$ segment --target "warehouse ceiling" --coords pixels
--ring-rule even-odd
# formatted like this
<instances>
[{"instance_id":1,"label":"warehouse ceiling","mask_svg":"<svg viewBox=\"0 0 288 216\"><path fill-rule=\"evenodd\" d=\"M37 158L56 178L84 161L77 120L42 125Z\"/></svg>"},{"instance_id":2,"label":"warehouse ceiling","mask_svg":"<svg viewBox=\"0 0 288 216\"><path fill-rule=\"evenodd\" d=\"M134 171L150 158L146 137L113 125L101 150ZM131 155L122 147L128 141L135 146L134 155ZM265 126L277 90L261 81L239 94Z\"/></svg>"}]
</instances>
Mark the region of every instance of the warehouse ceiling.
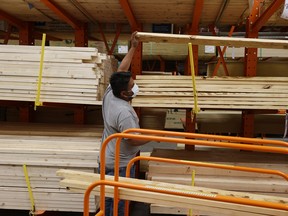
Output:
<instances>
[{"instance_id":1,"label":"warehouse ceiling","mask_svg":"<svg viewBox=\"0 0 288 216\"><path fill-rule=\"evenodd\" d=\"M0 21L5 23L0 30L0 38L5 38L10 26L10 34L12 38L17 37L17 28L13 27L15 23L28 22L33 22L36 30L34 37L40 39L42 33L46 33L50 40L66 40L74 38L74 28L88 22L88 34L89 40L103 40L102 32L104 33L107 40L113 40L115 36L118 24L121 24L121 31L119 40L126 40L134 27L142 25L142 31L152 32L154 24L170 24L172 33L185 33L187 26L191 25L196 17L199 20L198 29L199 34L207 35L212 34L208 26L215 25L217 30L217 35L227 35L231 26L236 26L237 31L234 35L243 37L245 34L245 24L251 8L249 6L253 0L158 0L154 1L132 0L0 0ZM282 4L263 26L260 31L260 36L274 38L287 38L288 25L288 21L280 17L284 7L284 0ZM264 12L275 0L256 0L260 2L260 13ZM199 2L204 2L200 8Z\"/></svg>"}]
</instances>

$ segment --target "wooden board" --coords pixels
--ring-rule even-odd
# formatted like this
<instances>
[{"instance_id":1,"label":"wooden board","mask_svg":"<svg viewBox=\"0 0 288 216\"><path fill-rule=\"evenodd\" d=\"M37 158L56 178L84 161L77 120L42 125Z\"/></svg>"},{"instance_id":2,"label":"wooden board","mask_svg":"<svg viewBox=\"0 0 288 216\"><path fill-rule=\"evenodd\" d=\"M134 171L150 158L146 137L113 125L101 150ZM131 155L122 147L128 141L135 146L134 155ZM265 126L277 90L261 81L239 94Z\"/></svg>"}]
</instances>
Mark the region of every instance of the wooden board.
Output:
<instances>
[{"instance_id":1,"label":"wooden board","mask_svg":"<svg viewBox=\"0 0 288 216\"><path fill-rule=\"evenodd\" d=\"M194 184L197 186L210 187L227 190L263 193L275 193L288 198L288 183L286 179L281 176L277 175L264 174L260 173L211 168L202 166L186 165L180 165L168 163L163 163L155 161L150 161L146 178L155 181L174 183L187 185L191 185L192 179L192 171L195 172ZM158 157L171 158L179 160L205 162L217 164L223 164L235 166L258 168L280 171L287 174L288 166L287 156L279 154L275 155L269 153L251 152L206 148L207 149L193 151L181 150L173 150L155 149L150 156Z\"/></svg>"},{"instance_id":2,"label":"wooden board","mask_svg":"<svg viewBox=\"0 0 288 216\"><path fill-rule=\"evenodd\" d=\"M233 109L237 110L248 109L287 109L288 105L288 100L286 96L288 92L287 77L257 77L253 78L237 77L196 77L197 104L199 109ZM136 77L136 82L140 89L138 96L132 101L132 105L136 107L148 107L171 108L194 108L194 97L191 76L168 76L146 75L140 75Z\"/></svg>"},{"instance_id":3,"label":"wooden board","mask_svg":"<svg viewBox=\"0 0 288 216\"><path fill-rule=\"evenodd\" d=\"M34 198L37 210L56 211L83 212L83 194L69 194L71 199L67 200L67 191L59 185L60 178L56 176L56 170L71 168L92 173L97 172L98 164L97 160L101 141L102 130L94 125L77 125L57 124L23 123L1 122L0 127L0 191L1 209L6 209L29 210L31 206L27 189L27 185L24 174L23 165L27 166L28 175ZM98 201L92 196L90 200L91 211L95 212L98 207Z\"/></svg>"},{"instance_id":4,"label":"wooden board","mask_svg":"<svg viewBox=\"0 0 288 216\"><path fill-rule=\"evenodd\" d=\"M225 190L247 192L255 194L271 195L288 199L288 182L282 177L275 175L236 171L188 165L180 165L168 163L163 163L154 161L150 161L148 164L148 170L146 174L146 178L153 181L166 182L184 185L191 185L193 181L195 186L210 187ZM172 158L180 160L187 160L239 166L267 169L278 170L287 174L288 168L288 163L287 156L279 154L275 155L268 153L263 153L207 148L198 148L196 145L196 151L159 149L154 149L151 156L157 157ZM156 214L172 214L187 215L189 209L169 206L164 206L152 204L150 208L150 212ZM202 214L213 216L218 215L216 212L203 212ZM195 172L195 177L194 181L192 179L192 171ZM193 213L199 214L197 210L192 209Z\"/></svg>"},{"instance_id":5,"label":"wooden board","mask_svg":"<svg viewBox=\"0 0 288 216\"><path fill-rule=\"evenodd\" d=\"M135 191L130 189L120 188L120 198L125 199L144 202L162 204L171 204L171 206L182 207L189 207L201 210L205 209L214 210L215 212L230 213L239 213L234 215L258 215L256 214L265 215L283 215L287 214L287 210L277 210L259 207L229 203L230 202L219 202L214 200L198 199L196 198L168 195L164 193L158 193L146 191ZM56 173L60 176L65 178L59 183L63 186L69 187L71 189L77 191L82 192L94 181L99 180L99 174L91 174L87 173L61 170ZM208 196L213 189L202 188L185 186L173 184L152 182L150 181L125 178L120 178L119 181L137 185L147 188L158 188L165 191L173 190L174 191L183 191L183 193L192 193L198 191L197 193L200 194L204 192ZM278 197L273 197L258 195L245 194L246 199L262 200L279 203ZM111 196L113 193L113 188L106 186L107 196ZM216 194L231 194L231 192L218 190ZM99 195L99 187L94 189L96 195ZM287 199L281 199L281 203L288 203ZM106 179L113 180L113 176L106 176ZM232 193L234 198L242 195ZM215 196L215 194L211 194L211 196Z\"/></svg>"},{"instance_id":6,"label":"wooden board","mask_svg":"<svg viewBox=\"0 0 288 216\"><path fill-rule=\"evenodd\" d=\"M215 36L209 36L187 35L156 33L138 32L136 36L140 41L145 42L171 43L191 43L194 45L203 45L226 46L238 47L257 48L261 48L288 49L288 42L285 40L261 39L247 38L219 37Z\"/></svg>"},{"instance_id":7,"label":"wooden board","mask_svg":"<svg viewBox=\"0 0 288 216\"><path fill-rule=\"evenodd\" d=\"M108 83L111 73L116 70L116 64L117 60L111 56L98 52L96 48L60 47L45 47L42 77L40 89L40 102L82 104L98 105L100 100L102 99L103 93ZM18 46L8 45L6 46L0 46L0 100L21 101L35 101L38 89L39 71L40 65L41 47L37 46L31 48L28 46Z\"/></svg>"}]
</instances>

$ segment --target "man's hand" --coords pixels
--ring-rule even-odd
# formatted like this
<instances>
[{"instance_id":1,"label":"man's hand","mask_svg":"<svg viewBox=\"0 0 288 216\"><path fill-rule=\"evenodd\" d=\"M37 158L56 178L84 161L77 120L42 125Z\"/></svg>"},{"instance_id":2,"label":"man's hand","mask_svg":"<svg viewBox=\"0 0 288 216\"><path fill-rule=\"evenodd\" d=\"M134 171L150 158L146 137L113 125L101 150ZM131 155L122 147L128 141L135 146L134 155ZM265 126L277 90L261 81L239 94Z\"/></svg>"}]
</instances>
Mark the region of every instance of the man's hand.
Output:
<instances>
[{"instance_id":1,"label":"man's hand","mask_svg":"<svg viewBox=\"0 0 288 216\"><path fill-rule=\"evenodd\" d=\"M131 46L128 52L123 59L117 71L120 72L124 72L129 70L132 59L135 51L137 47L139 42L136 38L137 31L136 31L132 33L130 41L131 42Z\"/></svg>"},{"instance_id":2,"label":"man's hand","mask_svg":"<svg viewBox=\"0 0 288 216\"><path fill-rule=\"evenodd\" d=\"M136 37L137 31L136 31L132 33L130 41L131 45L131 47L137 48L136 47L138 46L139 42L139 41Z\"/></svg>"}]
</instances>

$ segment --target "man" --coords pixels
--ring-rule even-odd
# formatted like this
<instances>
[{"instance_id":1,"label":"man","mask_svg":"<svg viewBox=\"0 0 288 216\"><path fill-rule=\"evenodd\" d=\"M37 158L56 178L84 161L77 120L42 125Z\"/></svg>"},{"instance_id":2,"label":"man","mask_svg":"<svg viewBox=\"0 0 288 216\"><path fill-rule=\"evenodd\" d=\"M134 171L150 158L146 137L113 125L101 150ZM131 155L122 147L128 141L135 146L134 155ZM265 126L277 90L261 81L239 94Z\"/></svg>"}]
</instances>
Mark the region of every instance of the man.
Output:
<instances>
[{"instance_id":1,"label":"man","mask_svg":"<svg viewBox=\"0 0 288 216\"><path fill-rule=\"evenodd\" d=\"M113 134L122 132L127 129L132 128L139 128L139 120L133 108L130 104L130 102L137 94L139 90L133 79L129 70L134 53L138 45L138 41L135 37L137 32L133 32L131 38L131 46L128 52L123 59L117 71L112 74L110 78L110 84L107 88L103 98L102 112L104 123L104 131L102 137L102 142L109 136ZM136 156L139 151L140 146L148 142L143 140L122 139L120 146L120 153L119 176L126 177L126 167L129 161ZM106 175L114 175L114 168L115 146L116 140L114 139L108 143L105 154L106 162ZM113 198L106 198L105 205L105 216L113 216ZM119 201L118 216L124 216L124 201ZM134 168L131 172L131 177L135 177Z\"/></svg>"}]
</instances>

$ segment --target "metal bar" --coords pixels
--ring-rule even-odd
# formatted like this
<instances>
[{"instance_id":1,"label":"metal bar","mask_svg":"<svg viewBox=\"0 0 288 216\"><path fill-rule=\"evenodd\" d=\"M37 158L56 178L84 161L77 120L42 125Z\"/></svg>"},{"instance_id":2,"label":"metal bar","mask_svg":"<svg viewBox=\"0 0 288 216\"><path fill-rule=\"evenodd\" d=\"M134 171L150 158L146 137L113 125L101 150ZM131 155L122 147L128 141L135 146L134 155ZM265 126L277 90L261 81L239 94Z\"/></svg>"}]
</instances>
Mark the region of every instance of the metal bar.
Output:
<instances>
[{"instance_id":1,"label":"metal bar","mask_svg":"<svg viewBox=\"0 0 288 216\"><path fill-rule=\"evenodd\" d=\"M193 13L192 23L188 31L188 34L193 35L197 35L199 32L199 25L203 9L204 1L205 0L196 0L195 3ZM193 55L194 67L195 75L198 75L198 45L196 45L193 43L192 49L193 51ZM190 63L191 62L187 61L187 66L185 72L186 75L190 75L191 74L191 70Z\"/></svg>"},{"instance_id":2,"label":"metal bar","mask_svg":"<svg viewBox=\"0 0 288 216\"><path fill-rule=\"evenodd\" d=\"M193 13L192 24L189 30L189 34L198 34L199 30L199 25L203 9L204 1L205 0L199 0L195 1L195 3Z\"/></svg>"},{"instance_id":3,"label":"metal bar","mask_svg":"<svg viewBox=\"0 0 288 216\"><path fill-rule=\"evenodd\" d=\"M19 45L34 45L35 41L34 39L34 35L33 31L34 31L33 23L29 22L24 22L22 26L19 30Z\"/></svg>"},{"instance_id":4,"label":"metal bar","mask_svg":"<svg viewBox=\"0 0 288 216\"><path fill-rule=\"evenodd\" d=\"M19 29L23 27L24 23L24 22L13 16L0 9L0 19L2 19L14 26L18 28Z\"/></svg>"},{"instance_id":5,"label":"metal bar","mask_svg":"<svg viewBox=\"0 0 288 216\"><path fill-rule=\"evenodd\" d=\"M165 69L165 62L161 55L158 55L158 58L160 62L160 71L163 71L164 73Z\"/></svg>"},{"instance_id":6,"label":"metal bar","mask_svg":"<svg viewBox=\"0 0 288 216\"><path fill-rule=\"evenodd\" d=\"M98 27L99 25L99 30L105 45L107 52L109 52L109 46L105 35L103 30L102 25L100 22L99 24Z\"/></svg>"},{"instance_id":7,"label":"metal bar","mask_svg":"<svg viewBox=\"0 0 288 216\"><path fill-rule=\"evenodd\" d=\"M43 3L57 15L63 20L71 26L72 26L73 29L80 29L82 25L80 21L77 20L69 14L62 8L55 3L54 1L50 0L39 0Z\"/></svg>"},{"instance_id":8,"label":"metal bar","mask_svg":"<svg viewBox=\"0 0 288 216\"><path fill-rule=\"evenodd\" d=\"M263 13L252 25L252 31L257 32L259 32L263 25L265 25L265 24L274 13L279 9L282 4L283 6L283 4L285 0L274 0L270 5Z\"/></svg>"},{"instance_id":9,"label":"metal bar","mask_svg":"<svg viewBox=\"0 0 288 216\"><path fill-rule=\"evenodd\" d=\"M139 26L139 25L132 10L130 5L128 1L129 0L119 0L119 2L127 18L130 25L133 30L134 31L138 30Z\"/></svg>"},{"instance_id":10,"label":"metal bar","mask_svg":"<svg viewBox=\"0 0 288 216\"><path fill-rule=\"evenodd\" d=\"M116 45L121 32L122 26L121 24L116 24L117 26L116 34L114 38L113 43L111 47L108 52L109 55L112 55L114 51ZM108 44L107 45L108 47Z\"/></svg>"},{"instance_id":11,"label":"metal bar","mask_svg":"<svg viewBox=\"0 0 288 216\"><path fill-rule=\"evenodd\" d=\"M225 54L227 47L228 46L224 46L222 50L221 49L218 45L217 47L218 51L220 54L220 59L218 59L217 63L214 69L212 76L216 76L217 73L221 63L222 63L223 66L225 71L225 75L229 76L229 74L225 60L223 55ZM236 26L231 26L228 36L229 37L231 37L234 31L235 27ZM215 29L213 27L213 34L216 35Z\"/></svg>"},{"instance_id":12,"label":"metal bar","mask_svg":"<svg viewBox=\"0 0 288 216\"><path fill-rule=\"evenodd\" d=\"M222 142L222 141L231 142L237 142L234 144L241 143L246 143L256 145L270 145L277 146L288 147L288 143L283 141L277 140L268 140L256 138L251 138L241 137L229 136L215 135L196 133L177 132L171 131L156 130L148 129L140 129L132 128L124 131L123 133L134 133L149 134L154 134L163 136L184 137L188 138L199 139L215 140Z\"/></svg>"},{"instance_id":13,"label":"metal bar","mask_svg":"<svg viewBox=\"0 0 288 216\"><path fill-rule=\"evenodd\" d=\"M223 0L221 7L219 11L215 20L215 21L214 25L217 26L222 17L223 14L225 10L228 5L230 0Z\"/></svg>"},{"instance_id":14,"label":"metal bar","mask_svg":"<svg viewBox=\"0 0 288 216\"><path fill-rule=\"evenodd\" d=\"M78 47L87 47L88 45L88 34L87 27L88 29L87 23L83 23L79 28L75 29L75 46Z\"/></svg>"},{"instance_id":15,"label":"metal bar","mask_svg":"<svg viewBox=\"0 0 288 216\"><path fill-rule=\"evenodd\" d=\"M142 73L142 52L143 44L140 42L137 47L134 53L131 65L131 68L133 79L135 79L137 75L141 75Z\"/></svg>"},{"instance_id":16,"label":"metal bar","mask_svg":"<svg viewBox=\"0 0 288 216\"><path fill-rule=\"evenodd\" d=\"M4 38L4 42L2 43L7 44L8 44L8 42L10 38L12 29L12 25L8 24L7 31Z\"/></svg>"},{"instance_id":17,"label":"metal bar","mask_svg":"<svg viewBox=\"0 0 288 216\"><path fill-rule=\"evenodd\" d=\"M190 161L184 160L180 160L168 158L153 157L143 156L139 156L130 160L127 166L126 173L126 177L130 177L130 170L132 166L135 162L140 160L155 161L166 163L180 164L185 165L197 166L202 167L214 168L219 169L232 170L244 172L250 172L257 173L274 175L283 177L287 182L288 180L288 174L286 174L280 171L276 170L267 169L259 168L255 168L239 166L230 165L218 164L202 162Z\"/></svg>"}]
</instances>

